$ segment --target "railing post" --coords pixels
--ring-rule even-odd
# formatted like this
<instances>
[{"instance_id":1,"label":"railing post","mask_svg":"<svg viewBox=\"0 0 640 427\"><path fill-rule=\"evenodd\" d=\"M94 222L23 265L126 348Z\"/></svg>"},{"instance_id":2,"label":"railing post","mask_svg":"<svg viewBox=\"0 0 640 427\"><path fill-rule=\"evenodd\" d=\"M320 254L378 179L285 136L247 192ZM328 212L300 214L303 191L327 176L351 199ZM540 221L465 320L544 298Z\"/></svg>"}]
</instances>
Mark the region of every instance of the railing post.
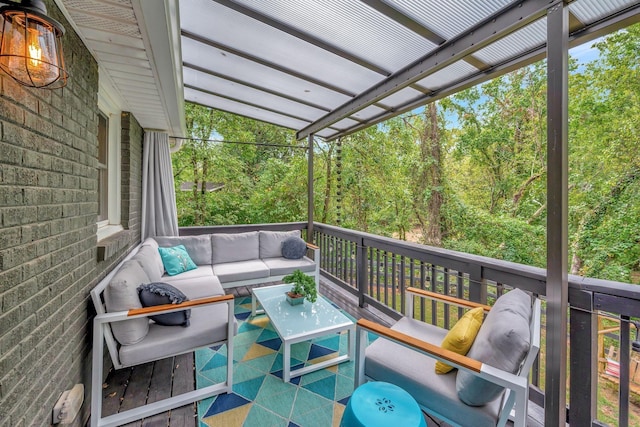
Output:
<instances>
[{"instance_id":1,"label":"railing post","mask_svg":"<svg viewBox=\"0 0 640 427\"><path fill-rule=\"evenodd\" d=\"M314 231L314 184L313 186L314 178L314 148L313 141L314 135L309 133L308 138L308 204L307 211L308 209L307 234L307 242L313 243Z\"/></svg>"},{"instance_id":2,"label":"railing post","mask_svg":"<svg viewBox=\"0 0 640 427\"><path fill-rule=\"evenodd\" d=\"M570 373L570 398L569 419L571 425L580 426L591 426L596 417L597 401L597 360L598 356L597 333L597 314L594 314L593 293L576 289L569 289L570 309Z\"/></svg>"},{"instance_id":3,"label":"railing post","mask_svg":"<svg viewBox=\"0 0 640 427\"><path fill-rule=\"evenodd\" d=\"M487 303L487 280L483 278L482 271L482 266L473 264L469 266L469 300L480 303L485 304Z\"/></svg>"},{"instance_id":4,"label":"railing post","mask_svg":"<svg viewBox=\"0 0 640 427\"><path fill-rule=\"evenodd\" d=\"M356 257L357 261L357 281L358 289L359 307L365 307L365 297L369 292L368 285L367 262L367 248L364 244L364 239L361 237L356 241L357 245Z\"/></svg>"}]
</instances>

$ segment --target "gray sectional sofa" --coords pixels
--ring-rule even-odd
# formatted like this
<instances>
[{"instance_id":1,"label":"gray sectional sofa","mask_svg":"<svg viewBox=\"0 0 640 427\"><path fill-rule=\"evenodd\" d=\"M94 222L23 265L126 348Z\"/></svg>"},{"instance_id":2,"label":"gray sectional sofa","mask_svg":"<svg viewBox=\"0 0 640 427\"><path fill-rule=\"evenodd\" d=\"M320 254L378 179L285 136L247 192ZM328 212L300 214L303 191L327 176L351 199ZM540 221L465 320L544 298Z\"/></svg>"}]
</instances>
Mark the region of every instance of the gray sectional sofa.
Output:
<instances>
[{"instance_id":1,"label":"gray sectional sofa","mask_svg":"<svg viewBox=\"0 0 640 427\"><path fill-rule=\"evenodd\" d=\"M287 259L282 256L281 247L284 241L291 237L300 237L300 230L288 231L255 231L231 234L227 233L190 236L177 236L148 238L90 292L98 314L122 312L143 307L138 297L137 288L142 284L164 282L176 287L190 300L224 295L226 288L278 281L298 268L315 279L317 287L319 282L319 248L307 243L313 258L305 256L299 259ZM141 362L151 350L165 357L180 353L184 348L185 334L189 336L187 348L205 344L210 338L205 330L200 330L201 312L206 314L202 317L213 316L204 307L192 310L192 324L187 332L173 326L158 325L144 317L113 322L105 333L105 339L115 367L130 366ZM166 273L158 249L164 247L183 245L197 268L172 276Z\"/></svg>"},{"instance_id":2,"label":"gray sectional sofa","mask_svg":"<svg viewBox=\"0 0 640 427\"><path fill-rule=\"evenodd\" d=\"M299 230L285 232L269 231L256 231L232 234L219 234L149 238L137 247L90 292L97 314L94 320L92 383L92 426L118 425L213 395L230 391L232 386L233 340L237 326L234 315L233 295L225 295L225 288L277 281L298 268L315 279L317 287L319 282L319 247L301 242ZM103 355L105 342L115 370L192 351L200 347L228 344L227 378L224 382L155 403L104 418L101 415L102 390L101 385L104 378ZM167 283L189 299L181 303L143 307L138 288L151 283ZM158 248L173 248L183 245L190 259L188 271L173 275L167 274ZM172 314L184 314L190 320L183 325L166 325L149 319L153 316ZM282 244L293 237L300 255L311 252L311 257L304 256L294 259L282 257Z\"/></svg>"}]
</instances>

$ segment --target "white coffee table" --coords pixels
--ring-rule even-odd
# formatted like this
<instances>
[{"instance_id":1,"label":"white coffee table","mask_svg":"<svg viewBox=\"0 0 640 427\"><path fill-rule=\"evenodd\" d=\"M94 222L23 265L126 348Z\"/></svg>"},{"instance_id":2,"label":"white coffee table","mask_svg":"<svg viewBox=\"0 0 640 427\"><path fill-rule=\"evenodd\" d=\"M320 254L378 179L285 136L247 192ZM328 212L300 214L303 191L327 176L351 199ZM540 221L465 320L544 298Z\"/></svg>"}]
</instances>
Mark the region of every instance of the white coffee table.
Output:
<instances>
[{"instance_id":1,"label":"white coffee table","mask_svg":"<svg viewBox=\"0 0 640 427\"><path fill-rule=\"evenodd\" d=\"M291 289L292 284L286 284L252 289L252 316L263 313L267 315L283 343L283 381L288 382L291 378L322 369L353 359L355 348L355 326L354 322L337 309L319 294L316 303L306 301L302 304L293 306L286 301L285 292ZM291 371L291 345L300 342L342 331L348 331L348 349L347 354L334 357L327 360ZM258 310L258 304L262 305L262 310Z\"/></svg>"}]
</instances>

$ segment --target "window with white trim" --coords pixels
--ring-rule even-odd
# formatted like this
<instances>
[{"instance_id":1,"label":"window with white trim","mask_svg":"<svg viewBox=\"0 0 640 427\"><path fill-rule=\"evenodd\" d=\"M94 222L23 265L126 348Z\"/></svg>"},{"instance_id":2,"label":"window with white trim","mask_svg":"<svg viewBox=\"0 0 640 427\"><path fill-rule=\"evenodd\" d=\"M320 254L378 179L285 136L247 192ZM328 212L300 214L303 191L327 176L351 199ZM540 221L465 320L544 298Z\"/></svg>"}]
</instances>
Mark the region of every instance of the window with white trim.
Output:
<instances>
[{"instance_id":1,"label":"window with white trim","mask_svg":"<svg viewBox=\"0 0 640 427\"><path fill-rule=\"evenodd\" d=\"M98 201L99 207L97 221L98 228L96 237L99 241L123 230L121 223L121 154L120 145L121 123L121 110L110 94L114 90L109 90L108 86L101 81L98 96Z\"/></svg>"}]
</instances>

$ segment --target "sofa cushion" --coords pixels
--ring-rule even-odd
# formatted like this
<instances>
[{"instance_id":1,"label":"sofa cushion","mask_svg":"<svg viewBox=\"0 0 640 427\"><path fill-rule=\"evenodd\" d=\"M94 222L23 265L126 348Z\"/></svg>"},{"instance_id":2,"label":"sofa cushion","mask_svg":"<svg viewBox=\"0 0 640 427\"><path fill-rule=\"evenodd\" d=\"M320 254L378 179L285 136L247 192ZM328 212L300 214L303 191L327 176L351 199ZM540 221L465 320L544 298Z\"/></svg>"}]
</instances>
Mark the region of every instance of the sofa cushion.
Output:
<instances>
[{"instance_id":1,"label":"sofa cushion","mask_svg":"<svg viewBox=\"0 0 640 427\"><path fill-rule=\"evenodd\" d=\"M248 261L244 261L219 264L214 264L213 267L214 274L218 277L221 283L234 282L234 281L245 280L270 277L270 269L260 260L250 260Z\"/></svg>"},{"instance_id":2,"label":"sofa cushion","mask_svg":"<svg viewBox=\"0 0 640 427\"><path fill-rule=\"evenodd\" d=\"M212 275L206 276L195 277L188 280L174 280L181 276L167 276L163 277L163 281L173 285L186 295L190 299L194 299L224 295L225 292L217 276Z\"/></svg>"},{"instance_id":3,"label":"sofa cushion","mask_svg":"<svg viewBox=\"0 0 640 427\"><path fill-rule=\"evenodd\" d=\"M259 231L259 258L273 258L282 256L282 245L288 238L295 237L300 238L301 233L300 230L295 230L291 231Z\"/></svg>"},{"instance_id":4,"label":"sofa cushion","mask_svg":"<svg viewBox=\"0 0 640 427\"><path fill-rule=\"evenodd\" d=\"M228 307L226 303L194 308L191 311L191 325L187 328L178 328L171 326L164 326L153 323L149 325L149 332L143 340L133 345L120 347L119 352L120 362L127 366L134 365L167 357L223 341L227 339L227 329Z\"/></svg>"},{"instance_id":5,"label":"sofa cushion","mask_svg":"<svg viewBox=\"0 0 640 427\"><path fill-rule=\"evenodd\" d=\"M172 247L160 247L158 248L166 273L172 276L191 270L196 269L197 267L190 257L183 244Z\"/></svg>"},{"instance_id":6,"label":"sofa cushion","mask_svg":"<svg viewBox=\"0 0 640 427\"><path fill-rule=\"evenodd\" d=\"M105 304L108 312L128 311L129 309L142 308L137 291L138 286L151 281L138 262L134 260L129 260L124 262L109 283L104 292ZM121 345L125 346L134 344L144 339L148 332L149 328L149 322L147 318L132 319L110 323L114 337Z\"/></svg>"},{"instance_id":7,"label":"sofa cushion","mask_svg":"<svg viewBox=\"0 0 640 427\"><path fill-rule=\"evenodd\" d=\"M486 317L480 330L467 356L481 362L512 373L517 373L530 347L530 320L532 312L531 297L517 288L500 297L496 302ZM460 399L467 404L477 406L482 405L494 399L502 393L504 388L466 372L458 372L456 385Z\"/></svg>"},{"instance_id":8,"label":"sofa cushion","mask_svg":"<svg viewBox=\"0 0 640 427\"><path fill-rule=\"evenodd\" d=\"M398 385L412 395L420 405L437 409L441 414L459 425L469 426L472 419L474 427L495 427L501 401L497 399L481 407L474 407L461 404L456 391L456 371L441 375L435 373L435 359L383 338L377 338L366 350L366 359L364 365L365 375L377 381L384 381ZM391 329L404 333L421 340L437 345L442 341L446 334L446 330L423 322L405 317L397 322Z\"/></svg>"},{"instance_id":9,"label":"sofa cushion","mask_svg":"<svg viewBox=\"0 0 640 427\"><path fill-rule=\"evenodd\" d=\"M282 257L289 259L301 259L306 253L306 242L302 239L298 237L291 237L282 242Z\"/></svg>"},{"instance_id":10,"label":"sofa cushion","mask_svg":"<svg viewBox=\"0 0 640 427\"><path fill-rule=\"evenodd\" d=\"M139 248L138 252L131 258L138 262L152 282L158 282L164 273L164 266L157 248L154 248L153 245L144 245Z\"/></svg>"},{"instance_id":11,"label":"sofa cushion","mask_svg":"<svg viewBox=\"0 0 640 427\"><path fill-rule=\"evenodd\" d=\"M156 238L157 242L160 247L171 247L179 245L183 245L191 258L196 265L210 265L212 262L212 252L210 235L199 235L195 236L157 236Z\"/></svg>"},{"instance_id":12,"label":"sofa cushion","mask_svg":"<svg viewBox=\"0 0 640 427\"><path fill-rule=\"evenodd\" d=\"M297 269L299 269L304 272L315 272L316 267L314 262L310 259L306 257L299 259L287 259L283 257L279 257L277 258L273 258L263 259L264 264L269 268L271 276L278 276L290 274Z\"/></svg>"},{"instance_id":13,"label":"sofa cushion","mask_svg":"<svg viewBox=\"0 0 640 427\"><path fill-rule=\"evenodd\" d=\"M213 264L219 264L233 262L259 259L259 232L252 232L229 234L215 234L211 235L212 252L212 258Z\"/></svg>"},{"instance_id":14,"label":"sofa cushion","mask_svg":"<svg viewBox=\"0 0 640 427\"><path fill-rule=\"evenodd\" d=\"M453 351L458 354L462 355L466 355L474 341L482 324L484 316L484 310L480 306L466 312L456 323L447 334L443 340L440 346L445 349ZM444 374L455 368L443 362L437 361L435 367L437 374Z\"/></svg>"},{"instance_id":15,"label":"sofa cushion","mask_svg":"<svg viewBox=\"0 0 640 427\"><path fill-rule=\"evenodd\" d=\"M188 300L184 293L169 284L160 282L156 282L148 284L144 284L138 287L139 297L143 307L149 307L167 304L179 304ZM150 319L161 325L168 326L182 326L186 327L190 324L189 320L191 313L190 309L180 311L151 316Z\"/></svg>"}]
</instances>

